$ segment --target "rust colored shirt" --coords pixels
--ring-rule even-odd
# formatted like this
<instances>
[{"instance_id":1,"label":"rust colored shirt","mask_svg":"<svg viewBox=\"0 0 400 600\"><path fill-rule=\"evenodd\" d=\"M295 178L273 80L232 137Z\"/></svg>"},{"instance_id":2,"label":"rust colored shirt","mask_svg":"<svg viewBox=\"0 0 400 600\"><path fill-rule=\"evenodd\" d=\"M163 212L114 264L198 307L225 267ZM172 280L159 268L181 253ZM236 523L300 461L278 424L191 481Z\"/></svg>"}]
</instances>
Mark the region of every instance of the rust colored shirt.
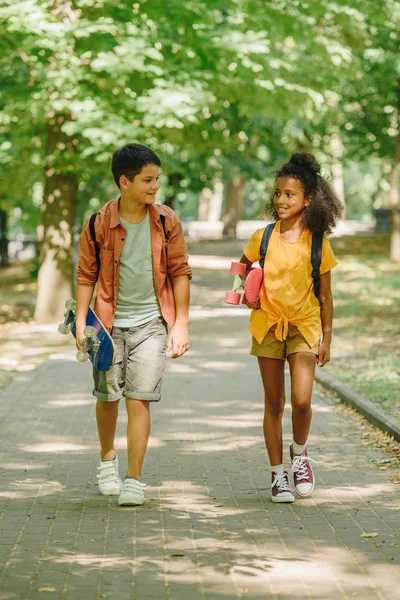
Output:
<instances>
[{"instance_id":1,"label":"rust colored shirt","mask_svg":"<svg viewBox=\"0 0 400 600\"><path fill-rule=\"evenodd\" d=\"M89 230L89 218L84 223L79 242L79 261L77 266L76 277L77 283L83 285L93 285L97 283L97 291L94 309L100 319L108 330L112 329L118 295L119 283L119 260L126 237L126 231L119 221L119 198L108 202L98 213L95 223L96 240L100 248L100 272L98 273L94 243ZM176 277L186 274L191 280L192 274L188 262L188 254L181 224L177 216L172 209L163 205L148 205L150 226L154 284L155 292L159 302L163 317L170 327L174 325L176 316L175 303L171 281ZM160 217L162 213L165 217L165 235Z\"/></svg>"}]
</instances>

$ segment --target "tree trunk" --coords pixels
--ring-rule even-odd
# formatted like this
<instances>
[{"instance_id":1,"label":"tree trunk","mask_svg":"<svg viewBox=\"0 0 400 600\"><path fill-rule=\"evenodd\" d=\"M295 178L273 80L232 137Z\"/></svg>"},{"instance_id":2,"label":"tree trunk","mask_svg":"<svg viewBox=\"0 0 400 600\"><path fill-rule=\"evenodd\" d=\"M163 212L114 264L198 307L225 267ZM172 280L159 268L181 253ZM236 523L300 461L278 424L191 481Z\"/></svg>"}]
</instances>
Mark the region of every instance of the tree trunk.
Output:
<instances>
[{"instance_id":1,"label":"tree trunk","mask_svg":"<svg viewBox=\"0 0 400 600\"><path fill-rule=\"evenodd\" d=\"M8 255L8 249L7 226L7 212L4 210L0 210L0 267L3 268L9 266Z\"/></svg>"},{"instance_id":2,"label":"tree trunk","mask_svg":"<svg viewBox=\"0 0 400 600\"><path fill-rule=\"evenodd\" d=\"M390 254L391 260L396 263L400 263L400 222L399 189L399 174L400 152L400 137L397 138L396 149L392 169L390 176L389 202L391 210L392 220L391 245Z\"/></svg>"},{"instance_id":3,"label":"tree trunk","mask_svg":"<svg viewBox=\"0 0 400 600\"><path fill-rule=\"evenodd\" d=\"M200 192L198 211L198 221L216 222L220 221L222 208L223 194L223 183L218 179L215 180L213 189L206 187Z\"/></svg>"},{"instance_id":4,"label":"tree trunk","mask_svg":"<svg viewBox=\"0 0 400 600\"><path fill-rule=\"evenodd\" d=\"M336 193L339 198L345 207L344 181L343 170L343 146L342 141L339 135L335 134L331 138L332 160L332 186Z\"/></svg>"},{"instance_id":5,"label":"tree trunk","mask_svg":"<svg viewBox=\"0 0 400 600\"><path fill-rule=\"evenodd\" d=\"M72 141L60 130L66 117L58 114L47 126L46 149L47 163L45 180L44 201L42 207L43 217L43 227L41 245L41 265L38 278L38 290L35 314L35 320L39 323L52 323L62 319L65 300L73 296L73 237L76 207L77 181L76 174L65 169L68 164L70 170L73 164L72 156L74 151Z\"/></svg>"},{"instance_id":6,"label":"tree trunk","mask_svg":"<svg viewBox=\"0 0 400 600\"><path fill-rule=\"evenodd\" d=\"M198 220L203 222L208 221L209 206L210 206L212 195L213 193L211 189L205 186L202 190L199 196L198 215Z\"/></svg>"},{"instance_id":7,"label":"tree trunk","mask_svg":"<svg viewBox=\"0 0 400 600\"><path fill-rule=\"evenodd\" d=\"M223 184L221 180L217 179L214 182L213 192L210 203L208 209L207 221L211 222L217 222L221 220L221 216L223 199Z\"/></svg>"},{"instance_id":8,"label":"tree trunk","mask_svg":"<svg viewBox=\"0 0 400 600\"><path fill-rule=\"evenodd\" d=\"M231 237L236 237L236 226L242 215L244 204L246 179L241 175L239 175L234 177L227 187L226 207L223 219L224 226L222 234Z\"/></svg>"}]
</instances>

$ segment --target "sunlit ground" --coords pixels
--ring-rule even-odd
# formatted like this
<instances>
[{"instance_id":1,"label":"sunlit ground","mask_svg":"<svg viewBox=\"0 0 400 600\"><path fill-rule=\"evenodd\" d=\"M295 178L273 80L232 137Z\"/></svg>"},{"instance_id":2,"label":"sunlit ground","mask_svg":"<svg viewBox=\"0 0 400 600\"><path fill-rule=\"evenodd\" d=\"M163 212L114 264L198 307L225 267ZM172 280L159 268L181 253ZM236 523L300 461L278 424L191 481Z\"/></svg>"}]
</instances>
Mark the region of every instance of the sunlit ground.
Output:
<instances>
[{"instance_id":1,"label":"sunlit ground","mask_svg":"<svg viewBox=\"0 0 400 600\"><path fill-rule=\"evenodd\" d=\"M224 291L230 287L229 261L239 254L239 248L222 244L220 265L211 269L208 256L193 254L194 270L190 353L178 362L169 359L162 402L152 407L153 426L145 464L145 478L148 484L146 505L137 509L117 507L116 499L100 496L96 482L98 446L91 391L90 367L77 363L72 339L61 351L47 336L50 332L30 330L36 344L26 360L35 370L17 370L13 386L5 388L0 405L0 429L2 455L0 459L0 562L0 599L33 597L82 598L121 598L258 598L334 600L341 598L392 598L400 583L399 493L399 446L316 387L309 452L316 461L317 486L313 498L297 501L292 505L273 505L269 499L270 476L262 435L262 391L255 360L249 356L248 312L245 307L229 307L222 303ZM116 443L123 475L126 466L125 411L122 405ZM290 439L290 407L287 403L284 425L285 463ZM10 338L12 352L23 346L24 328ZM351 348L352 337L345 338L345 327L339 334ZM47 355L52 359L36 367Z\"/></svg>"}]
</instances>

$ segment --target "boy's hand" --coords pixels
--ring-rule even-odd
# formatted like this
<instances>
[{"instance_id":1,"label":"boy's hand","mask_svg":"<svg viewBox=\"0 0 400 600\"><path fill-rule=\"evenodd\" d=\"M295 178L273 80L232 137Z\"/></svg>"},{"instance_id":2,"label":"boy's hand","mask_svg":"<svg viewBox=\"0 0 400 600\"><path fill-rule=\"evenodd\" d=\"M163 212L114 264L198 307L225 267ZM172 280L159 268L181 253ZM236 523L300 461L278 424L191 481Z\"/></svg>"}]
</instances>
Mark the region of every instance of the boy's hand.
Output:
<instances>
[{"instance_id":1,"label":"boy's hand","mask_svg":"<svg viewBox=\"0 0 400 600\"><path fill-rule=\"evenodd\" d=\"M81 350L83 346L83 342L84 336L83 332L86 324L85 322L81 323L77 321L76 324L76 346L78 350Z\"/></svg>"},{"instance_id":2,"label":"boy's hand","mask_svg":"<svg viewBox=\"0 0 400 600\"><path fill-rule=\"evenodd\" d=\"M254 304L250 303L246 298L246 303L247 307L251 309L258 310L260 309L260 299L258 298L256 302Z\"/></svg>"},{"instance_id":3,"label":"boy's hand","mask_svg":"<svg viewBox=\"0 0 400 600\"><path fill-rule=\"evenodd\" d=\"M318 366L323 367L326 363L330 361L330 343L325 341L326 342L322 341L319 348L319 352L317 360Z\"/></svg>"},{"instance_id":4,"label":"boy's hand","mask_svg":"<svg viewBox=\"0 0 400 600\"><path fill-rule=\"evenodd\" d=\"M189 350L189 336L188 329L187 325L181 324L175 324L172 328L169 335L168 342L167 351L170 351L172 348L172 353L171 357L174 359L182 356L185 352Z\"/></svg>"}]
</instances>

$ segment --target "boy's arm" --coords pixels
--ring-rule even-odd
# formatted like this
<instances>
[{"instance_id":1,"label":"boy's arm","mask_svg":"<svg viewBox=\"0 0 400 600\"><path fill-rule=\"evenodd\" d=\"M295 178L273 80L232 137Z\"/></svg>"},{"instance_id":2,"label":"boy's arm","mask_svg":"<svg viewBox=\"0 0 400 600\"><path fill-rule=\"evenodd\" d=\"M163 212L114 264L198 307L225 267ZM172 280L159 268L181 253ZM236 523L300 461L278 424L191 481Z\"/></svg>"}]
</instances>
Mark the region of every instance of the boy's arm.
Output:
<instances>
[{"instance_id":1,"label":"boy's arm","mask_svg":"<svg viewBox=\"0 0 400 600\"><path fill-rule=\"evenodd\" d=\"M333 309L333 299L331 289L331 272L329 271L320 275L320 298L323 304L321 308L322 336L323 335L319 350L318 365L322 367L330 360L330 348L332 337Z\"/></svg>"},{"instance_id":2,"label":"boy's arm","mask_svg":"<svg viewBox=\"0 0 400 600\"><path fill-rule=\"evenodd\" d=\"M172 285L176 311L176 318L174 326L171 329L168 340L168 350L172 349L172 358L177 358L183 355L189 348L188 320L189 318L190 289L189 277L186 275L181 275L172 279Z\"/></svg>"},{"instance_id":3,"label":"boy's arm","mask_svg":"<svg viewBox=\"0 0 400 600\"><path fill-rule=\"evenodd\" d=\"M88 220L86 220L83 227L79 240L78 253L79 251L79 260L76 272L76 279L77 283L76 288L76 345L79 350L82 348L83 330L86 324L86 316L93 294L98 274L94 244L89 231Z\"/></svg>"},{"instance_id":4,"label":"boy's arm","mask_svg":"<svg viewBox=\"0 0 400 600\"><path fill-rule=\"evenodd\" d=\"M93 296L94 289L95 285L84 285L78 283L76 287L76 345L79 351L82 347L82 341L84 337L83 331L85 327L86 323L86 318L89 306Z\"/></svg>"}]
</instances>

